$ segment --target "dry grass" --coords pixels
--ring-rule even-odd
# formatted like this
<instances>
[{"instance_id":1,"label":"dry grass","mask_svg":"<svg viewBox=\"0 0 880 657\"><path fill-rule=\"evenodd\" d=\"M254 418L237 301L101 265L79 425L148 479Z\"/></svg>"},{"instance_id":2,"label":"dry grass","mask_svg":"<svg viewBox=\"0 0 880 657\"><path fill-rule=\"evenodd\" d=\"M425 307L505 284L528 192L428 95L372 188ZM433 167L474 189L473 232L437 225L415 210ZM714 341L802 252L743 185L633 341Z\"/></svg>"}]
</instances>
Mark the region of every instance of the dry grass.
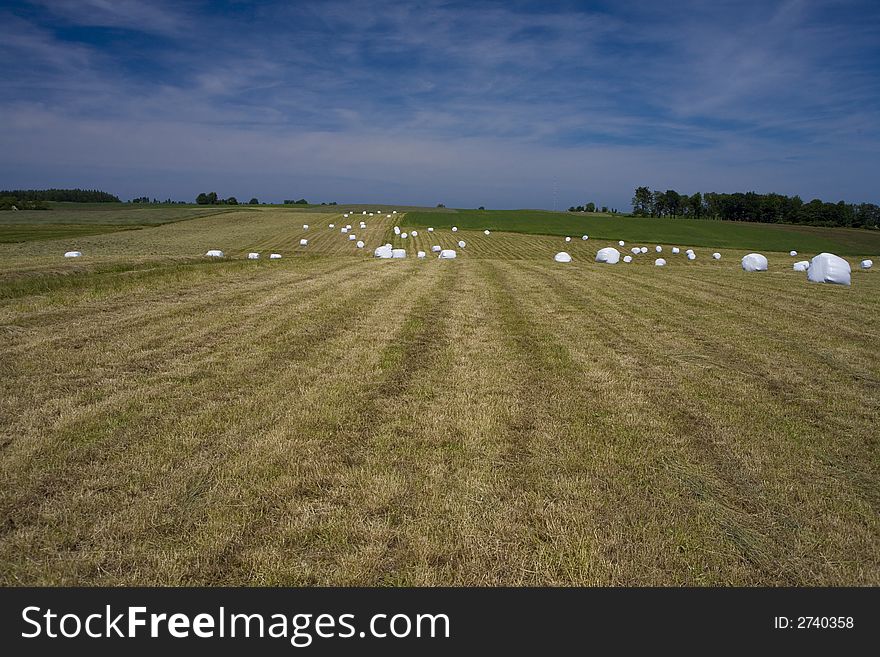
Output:
<instances>
[{"instance_id":1,"label":"dry grass","mask_svg":"<svg viewBox=\"0 0 880 657\"><path fill-rule=\"evenodd\" d=\"M656 270L651 253L632 265L602 266L589 261L599 244L520 235L420 232L409 248L468 241L458 261L375 261L337 233L341 216L254 209L141 231L84 238L79 262L59 259L66 246L52 241L0 247L0 582L7 584L328 584L697 585L880 584L880 461L877 440L880 421L880 276L855 271L853 288L808 285L783 255L771 255L771 272L745 275L734 252ZM283 261L202 260L207 247L238 256L252 249L285 253ZM373 219L366 237L371 248L391 235L390 224ZM566 267L549 256L565 247L576 259ZM312 224L307 249L297 247L304 221Z\"/></svg>"}]
</instances>

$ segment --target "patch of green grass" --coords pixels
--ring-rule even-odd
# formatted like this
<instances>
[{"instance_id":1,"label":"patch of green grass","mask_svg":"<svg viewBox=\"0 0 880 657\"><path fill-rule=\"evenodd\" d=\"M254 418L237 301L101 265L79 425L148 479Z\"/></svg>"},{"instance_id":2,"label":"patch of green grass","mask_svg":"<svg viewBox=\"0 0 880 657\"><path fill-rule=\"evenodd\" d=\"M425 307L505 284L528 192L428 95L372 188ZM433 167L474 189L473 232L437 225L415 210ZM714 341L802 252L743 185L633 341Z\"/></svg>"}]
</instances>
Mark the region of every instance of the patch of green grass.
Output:
<instances>
[{"instance_id":1,"label":"patch of green grass","mask_svg":"<svg viewBox=\"0 0 880 657\"><path fill-rule=\"evenodd\" d=\"M143 227L139 226L126 226L115 224L44 224L24 223L22 224L0 224L0 243L17 243L40 240L48 240L70 238L108 233L124 230L136 230Z\"/></svg>"},{"instance_id":2,"label":"patch of green grass","mask_svg":"<svg viewBox=\"0 0 880 657\"><path fill-rule=\"evenodd\" d=\"M464 230L488 230L531 234L580 236L586 233L592 238L677 245L759 250L785 252L792 249L806 253L831 252L840 255L867 255L880 253L880 232L860 229L810 227L804 226L730 222L676 218L646 218L595 214L563 213L533 210L504 211L500 210L461 210L456 212L409 212L404 222L407 226L445 228L456 226Z\"/></svg>"}]
</instances>

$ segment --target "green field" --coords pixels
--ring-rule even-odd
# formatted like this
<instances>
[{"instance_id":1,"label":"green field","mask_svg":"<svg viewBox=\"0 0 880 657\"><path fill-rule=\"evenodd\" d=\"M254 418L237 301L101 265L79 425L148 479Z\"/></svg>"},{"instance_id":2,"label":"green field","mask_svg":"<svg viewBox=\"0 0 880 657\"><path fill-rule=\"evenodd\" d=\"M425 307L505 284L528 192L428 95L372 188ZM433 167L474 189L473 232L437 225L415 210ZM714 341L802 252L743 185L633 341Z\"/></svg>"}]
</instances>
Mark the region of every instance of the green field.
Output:
<instances>
[{"instance_id":1,"label":"green field","mask_svg":"<svg viewBox=\"0 0 880 657\"><path fill-rule=\"evenodd\" d=\"M787 225L728 222L677 218L646 218L597 214L567 213L527 210L504 211L500 210L461 210L454 212L414 212L407 215L407 222L413 226L446 228L457 227L467 229L580 237L586 233L593 239L636 241L650 241L661 244L763 250L785 252L792 250L815 253L826 251L842 255L866 255L880 253L880 231L857 229L827 228Z\"/></svg>"},{"instance_id":2,"label":"green field","mask_svg":"<svg viewBox=\"0 0 880 657\"><path fill-rule=\"evenodd\" d=\"M424 215L368 218L361 251L341 233L342 215L289 209L243 208L137 230L0 245L0 585L880 585L880 273L854 269L852 287L811 284L791 267L788 242L779 252L764 247L771 270L747 275L738 263L746 248L699 244L699 238L666 240L656 231L565 242L556 231L574 216L532 213L536 235L502 231L467 212L454 215L459 231L423 229ZM594 263L595 250L617 239L695 246L697 261L669 255L666 268L653 267L654 252L615 266ZM416 260L414 251L455 245L467 241L456 261ZM406 260L374 260L371 250L388 240L409 251ZM666 230L664 223L584 219ZM552 255L565 248L574 258L568 266L553 262ZM420 233L405 240L393 235L393 223ZM204 259L208 248L224 249L226 259ZM61 255L73 247L85 255L69 261ZM243 258L252 249L265 255L255 262ZM768 245L779 236L766 227Z\"/></svg>"}]
</instances>

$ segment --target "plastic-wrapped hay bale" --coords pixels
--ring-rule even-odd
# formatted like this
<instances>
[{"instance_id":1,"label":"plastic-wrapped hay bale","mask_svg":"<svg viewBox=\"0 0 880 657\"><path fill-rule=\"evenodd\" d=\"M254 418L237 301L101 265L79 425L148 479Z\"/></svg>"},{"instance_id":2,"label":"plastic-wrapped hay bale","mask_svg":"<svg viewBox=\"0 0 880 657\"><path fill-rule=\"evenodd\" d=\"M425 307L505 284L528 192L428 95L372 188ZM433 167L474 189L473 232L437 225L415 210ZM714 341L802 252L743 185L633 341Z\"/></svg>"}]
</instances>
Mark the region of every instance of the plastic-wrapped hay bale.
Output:
<instances>
[{"instance_id":1,"label":"plastic-wrapped hay bale","mask_svg":"<svg viewBox=\"0 0 880 657\"><path fill-rule=\"evenodd\" d=\"M641 247L640 251L642 254L646 254L648 251L647 247Z\"/></svg>"},{"instance_id":2,"label":"plastic-wrapped hay bale","mask_svg":"<svg viewBox=\"0 0 880 657\"><path fill-rule=\"evenodd\" d=\"M571 242L571 238L570 236L566 236L565 238L565 242Z\"/></svg>"},{"instance_id":3,"label":"plastic-wrapped hay bale","mask_svg":"<svg viewBox=\"0 0 880 657\"><path fill-rule=\"evenodd\" d=\"M206 252L205 256L208 257L224 257L224 253L220 250L212 249ZM65 255L67 257L68 257L66 253Z\"/></svg>"},{"instance_id":4,"label":"plastic-wrapped hay bale","mask_svg":"<svg viewBox=\"0 0 880 657\"><path fill-rule=\"evenodd\" d=\"M693 249L688 249L685 251L686 255L689 254L694 253Z\"/></svg>"},{"instance_id":5,"label":"plastic-wrapped hay bale","mask_svg":"<svg viewBox=\"0 0 880 657\"><path fill-rule=\"evenodd\" d=\"M253 260L259 259L260 255L259 253L255 252L252 252L248 253L247 258Z\"/></svg>"},{"instance_id":6,"label":"plastic-wrapped hay bale","mask_svg":"<svg viewBox=\"0 0 880 657\"><path fill-rule=\"evenodd\" d=\"M271 253L269 257L271 259L281 259L282 257L280 254L276 253Z\"/></svg>"},{"instance_id":7,"label":"plastic-wrapped hay bale","mask_svg":"<svg viewBox=\"0 0 880 657\"><path fill-rule=\"evenodd\" d=\"M798 254L798 252L794 250L791 250L790 252L790 256L793 257L797 256Z\"/></svg>"},{"instance_id":8,"label":"plastic-wrapped hay bale","mask_svg":"<svg viewBox=\"0 0 880 657\"><path fill-rule=\"evenodd\" d=\"M425 251L421 251L421 250L417 252L417 258L422 259L423 259L427 256L426 255Z\"/></svg>"},{"instance_id":9,"label":"plastic-wrapped hay bale","mask_svg":"<svg viewBox=\"0 0 880 657\"><path fill-rule=\"evenodd\" d=\"M453 226L451 230L453 231L451 232L457 232L458 230L458 228L454 226Z\"/></svg>"},{"instance_id":10,"label":"plastic-wrapped hay bale","mask_svg":"<svg viewBox=\"0 0 880 657\"><path fill-rule=\"evenodd\" d=\"M623 262L626 263L631 263L632 261L632 256L628 255L626 255L625 257L624 255Z\"/></svg>"},{"instance_id":11,"label":"plastic-wrapped hay bale","mask_svg":"<svg viewBox=\"0 0 880 657\"><path fill-rule=\"evenodd\" d=\"M656 246L655 247L655 252L660 253L663 251L663 247L659 245L658 245Z\"/></svg>"},{"instance_id":12,"label":"plastic-wrapped hay bale","mask_svg":"<svg viewBox=\"0 0 880 657\"><path fill-rule=\"evenodd\" d=\"M620 259L620 252L616 249L612 247L607 247L599 250L596 256L596 262L611 264L617 264Z\"/></svg>"},{"instance_id":13,"label":"plastic-wrapped hay bale","mask_svg":"<svg viewBox=\"0 0 880 657\"><path fill-rule=\"evenodd\" d=\"M362 211L362 215L367 215L367 213L364 209L364 211Z\"/></svg>"},{"instance_id":14,"label":"plastic-wrapped hay bale","mask_svg":"<svg viewBox=\"0 0 880 657\"><path fill-rule=\"evenodd\" d=\"M349 238L348 236L349 241L354 241L357 239L356 235L352 234L349 234Z\"/></svg>"},{"instance_id":15,"label":"plastic-wrapped hay bale","mask_svg":"<svg viewBox=\"0 0 880 657\"><path fill-rule=\"evenodd\" d=\"M434 245L431 247L431 251L439 253L442 250L440 246L438 245Z\"/></svg>"},{"instance_id":16,"label":"plastic-wrapped hay bale","mask_svg":"<svg viewBox=\"0 0 880 657\"><path fill-rule=\"evenodd\" d=\"M558 252L554 257L554 261L561 263L568 263L572 261L571 255L566 252Z\"/></svg>"},{"instance_id":17,"label":"plastic-wrapped hay bale","mask_svg":"<svg viewBox=\"0 0 880 657\"><path fill-rule=\"evenodd\" d=\"M346 229L350 231L352 229L352 225L351 224L347 224L345 227Z\"/></svg>"},{"instance_id":18,"label":"plastic-wrapped hay bale","mask_svg":"<svg viewBox=\"0 0 880 657\"><path fill-rule=\"evenodd\" d=\"M490 231L487 229L485 230L484 231L484 235L488 236L490 235Z\"/></svg>"},{"instance_id":19,"label":"plastic-wrapped hay bale","mask_svg":"<svg viewBox=\"0 0 880 657\"><path fill-rule=\"evenodd\" d=\"M374 250L374 257L384 259L388 259L392 257L392 249L390 245L387 244L382 246L378 247Z\"/></svg>"},{"instance_id":20,"label":"plastic-wrapped hay bale","mask_svg":"<svg viewBox=\"0 0 880 657\"><path fill-rule=\"evenodd\" d=\"M451 249L445 249L440 251L439 259L455 259L457 256L456 251Z\"/></svg>"},{"instance_id":21,"label":"plastic-wrapped hay bale","mask_svg":"<svg viewBox=\"0 0 880 657\"><path fill-rule=\"evenodd\" d=\"M695 253L691 251L687 253L687 259L691 261L696 259L696 257Z\"/></svg>"},{"instance_id":22,"label":"plastic-wrapped hay bale","mask_svg":"<svg viewBox=\"0 0 880 657\"><path fill-rule=\"evenodd\" d=\"M348 213L344 213L343 216L344 218L348 218L349 214L348 216Z\"/></svg>"},{"instance_id":23,"label":"plastic-wrapped hay bale","mask_svg":"<svg viewBox=\"0 0 880 657\"><path fill-rule=\"evenodd\" d=\"M414 230L410 232L412 237L416 237L418 236L418 232Z\"/></svg>"},{"instance_id":24,"label":"plastic-wrapped hay bale","mask_svg":"<svg viewBox=\"0 0 880 657\"><path fill-rule=\"evenodd\" d=\"M406 250L401 248L392 249L392 258L399 259L406 258Z\"/></svg>"},{"instance_id":25,"label":"plastic-wrapped hay bale","mask_svg":"<svg viewBox=\"0 0 880 657\"><path fill-rule=\"evenodd\" d=\"M659 258L655 259L654 264L656 266L661 266L661 267L666 265L666 260L662 258Z\"/></svg>"},{"instance_id":26,"label":"plastic-wrapped hay bale","mask_svg":"<svg viewBox=\"0 0 880 657\"><path fill-rule=\"evenodd\" d=\"M621 247L625 246L625 242L622 240L621 239L618 243Z\"/></svg>"},{"instance_id":27,"label":"plastic-wrapped hay bale","mask_svg":"<svg viewBox=\"0 0 880 657\"><path fill-rule=\"evenodd\" d=\"M393 230L396 236L401 234L401 230L399 226L394 226Z\"/></svg>"},{"instance_id":28,"label":"plastic-wrapped hay bale","mask_svg":"<svg viewBox=\"0 0 880 657\"><path fill-rule=\"evenodd\" d=\"M589 236L587 235L583 235L582 238L583 241L587 241L589 238Z\"/></svg>"},{"instance_id":29,"label":"plastic-wrapped hay bale","mask_svg":"<svg viewBox=\"0 0 880 657\"><path fill-rule=\"evenodd\" d=\"M397 214L397 210L393 210L392 213L393 214Z\"/></svg>"},{"instance_id":30,"label":"plastic-wrapped hay bale","mask_svg":"<svg viewBox=\"0 0 880 657\"><path fill-rule=\"evenodd\" d=\"M762 271L766 271L768 266L767 258L761 254L755 253L750 253L743 257L741 263L743 270L749 272Z\"/></svg>"},{"instance_id":31,"label":"plastic-wrapped hay bale","mask_svg":"<svg viewBox=\"0 0 880 657\"><path fill-rule=\"evenodd\" d=\"M809 261L804 260L800 261L794 263L792 267L794 271L802 272L806 272L809 268L810 264Z\"/></svg>"},{"instance_id":32,"label":"plastic-wrapped hay bale","mask_svg":"<svg viewBox=\"0 0 880 657\"><path fill-rule=\"evenodd\" d=\"M408 235L406 232L402 232L400 235L401 239L407 239Z\"/></svg>"},{"instance_id":33,"label":"plastic-wrapped hay bale","mask_svg":"<svg viewBox=\"0 0 880 657\"><path fill-rule=\"evenodd\" d=\"M464 240L460 240L458 243L458 247L460 248L464 248L466 246L466 242Z\"/></svg>"},{"instance_id":34,"label":"plastic-wrapped hay bale","mask_svg":"<svg viewBox=\"0 0 880 657\"><path fill-rule=\"evenodd\" d=\"M64 253L64 257L67 258L74 258L81 257L82 253L79 251L69 251ZM211 253L210 251L205 255L209 255ZM222 258L222 252L221 254L220 258L221 256Z\"/></svg>"},{"instance_id":35,"label":"plastic-wrapped hay bale","mask_svg":"<svg viewBox=\"0 0 880 657\"><path fill-rule=\"evenodd\" d=\"M713 259L719 260L720 258L721 260L721 254L718 252L714 252L712 255Z\"/></svg>"},{"instance_id":36,"label":"plastic-wrapped hay bale","mask_svg":"<svg viewBox=\"0 0 880 657\"><path fill-rule=\"evenodd\" d=\"M842 258L830 253L821 253L813 258L807 271L808 280L812 282L836 284L849 286L851 283L851 269L849 263Z\"/></svg>"},{"instance_id":37,"label":"plastic-wrapped hay bale","mask_svg":"<svg viewBox=\"0 0 880 657\"><path fill-rule=\"evenodd\" d=\"M365 229L366 227L366 223L362 221L359 225L361 229Z\"/></svg>"},{"instance_id":38,"label":"plastic-wrapped hay bale","mask_svg":"<svg viewBox=\"0 0 880 657\"><path fill-rule=\"evenodd\" d=\"M356 246L359 250L360 249L364 248L365 244L364 242L359 240L360 241L357 241Z\"/></svg>"},{"instance_id":39,"label":"plastic-wrapped hay bale","mask_svg":"<svg viewBox=\"0 0 880 657\"><path fill-rule=\"evenodd\" d=\"M860 266L863 269L867 269L865 270L872 268L874 262L870 259L866 259L861 261Z\"/></svg>"},{"instance_id":40,"label":"plastic-wrapped hay bale","mask_svg":"<svg viewBox=\"0 0 880 657\"><path fill-rule=\"evenodd\" d=\"M329 223L329 228L331 229L335 229L335 224L331 223L330 225Z\"/></svg>"},{"instance_id":41,"label":"plastic-wrapped hay bale","mask_svg":"<svg viewBox=\"0 0 880 657\"><path fill-rule=\"evenodd\" d=\"M349 229L346 227L342 227L340 230L341 233L344 234L348 233Z\"/></svg>"},{"instance_id":42,"label":"plastic-wrapped hay bale","mask_svg":"<svg viewBox=\"0 0 880 657\"><path fill-rule=\"evenodd\" d=\"M434 228L432 227L427 228L428 232L433 232L434 230Z\"/></svg>"},{"instance_id":43,"label":"plastic-wrapped hay bale","mask_svg":"<svg viewBox=\"0 0 880 657\"><path fill-rule=\"evenodd\" d=\"M300 246L307 246L308 244L308 240L304 238L301 238L299 244L300 242Z\"/></svg>"},{"instance_id":44,"label":"plastic-wrapped hay bale","mask_svg":"<svg viewBox=\"0 0 880 657\"><path fill-rule=\"evenodd\" d=\"M680 252L680 251L679 247L672 247L671 251L672 251L673 254L679 254Z\"/></svg>"},{"instance_id":45,"label":"plastic-wrapped hay bale","mask_svg":"<svg viewBox=\"0 0 880 657\"><path fill-rule=\"evenodd\" d=\"M631 250L632 253L637 255L641 253L641 251L639 247L632 247Z\"/></svg>"},{"instance_id":46,"label":"plastic-wrapped hay bale","mask_svg":"<svg viewBox=\"0 0 880 657\"><path fill-rule=\"evenodd\" d=\"M307 224L303 224L303 228L304 230L308 230L309 229L309 225Z\"/></svg>"}]
</instances>

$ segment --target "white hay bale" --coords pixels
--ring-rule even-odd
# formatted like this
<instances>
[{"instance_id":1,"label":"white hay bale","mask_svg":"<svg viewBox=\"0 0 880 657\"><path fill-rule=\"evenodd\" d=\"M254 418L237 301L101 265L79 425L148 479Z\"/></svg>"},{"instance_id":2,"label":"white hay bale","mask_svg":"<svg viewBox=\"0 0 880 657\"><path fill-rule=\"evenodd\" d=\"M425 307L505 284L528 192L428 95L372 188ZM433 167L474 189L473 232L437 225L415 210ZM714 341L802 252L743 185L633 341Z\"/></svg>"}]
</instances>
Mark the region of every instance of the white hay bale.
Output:
<instances>
[{"instance_id":1,"label":"white hay bale","mask_svg":"<svg viewBox=\"0 0 880 657\"><path fill-rule=\"evenodd\" d=\"M388 259L392 257L392 249L390 245L387 244L382 246L378 247L374 250L374 257L385 259Z\"/></svg>"},{"instance_id":2,"label":"white hay bale","mask_svg":"<svg viewBox=\"0 0 880 657\"><path fill-rule=\"evenodd\" d=\"M394 233L399 236L401 232L401 230L399 226L395 226L393 229Z\"/></svg>"},{"instance_id":3,"label":"white hay bale","mask_svg":"<svg viewBox=\"0 0 880 657\"><path fill-rule=\"evenodd\" d=\"M303 224L303 230L307 230L309 229L309 225L307 224Z\"/></svg>"},{"instance_id":4,"label":"white hay bale","mask_svg":"<svg viewBox=\"0 0 880 657\"><path fill-rule=\"evenodd\" d=\"M365 229L367 227L365 222L361 221L363 222L360 222L359 226L361 229Z\"/></svg>"},{"instance_id":5,"label":"white hay bale","mask_svg":"<svg viewBox=\"0 0 880 657\"><path fill-rule=\"evenodd\" d=\"M627 255L623 257L623 262L626 263L631 263L633 258L629 255Z\"/></svg>"},{"instance_id":6,"label":"white hay bale","mask_svg":"<svg viewBox=\"0 0 880 657\"><path fill-rule=\"evenodd\" d=\"M205 255L207 257L224 257L224 253L220 250L217 250L214 249L207 251ZM67 257L67 254L64 255Z\"/></svg>"},{"instance_id":7,"label":"white hay bale","mask_svg":"<svg viewBox=\"0 0 880 657\"><path fill-rule=\"evenodd\" d=\"M344 213L343 216L344 218L348 218L349 214L348 213Z\"/></svg>"},{"instance_id":8,"label":"white hay bale","mask_svg":"<svg viewBox=\"0 0 880 657\"><path fill-rule=\"evenodd\" d=\"M358 242L357 240L356 246L359 250L360 249L364 248L365 244L363 241L359 240Z\"/></svg>"},{"instance_id":9,"label":"white hay bale","mask_svg":"<svg viewBox=\"0 0 880 657\"><path fill-rule=\"evenodd\" d=\"M621 239L618 243L618 245L622 247L625 246L625 242L622 240Z\"/></svg>"},{"instance_id":10,"label":"white hay bale","mask_svg":"<svg viewBox=\"0 0 880 657\"><path fill-rule=\"evenodd\" d=\"M331 223L330 225L329 223L329 228L332 229L336 228L335 227L335 224Z\"/></svg>"},{"instance_id":11,"label":"white hay bale","mask_svg":"<svg viewBox=\"0 0 880 657\"><path fill-rule=\"evenodd\" d=\"M640 254L641 252L640 248L638 247L633 247L632 246L631 251L633 254Z\"/></svg>"},{"instance_id":12,"label":"white hay bale","mask_svg":"<svg viewBox=\"0 0 880 657\"><path fill-rule=\"evenodd\" d=\"M648 251L647 247L641 247L640 251L642 254L646 254Z\"/></svg>"},{"instance_id":13,"label":"white hay bale","mask_svg":"<svg viewBox=\"0 0 880 657\"><path fill-rule=\"evenodd\" d=\"M750 253L743 257L741 263L743 270L749 272L762 271L766 271L768 267L768 262L766 257L761 254L755 253Z\"/></svg>"},{"instance_id":14,"label":"white hay bale","mask_svg":"<svg viewBox=\"0 0 880 657\"><path fill-rule=\"evenodd\" d=\"M440 251L439 255L439 259L455 259L457 256L456 251L451 249L445 249Z\"/></svg>"},{"instance_id":15,"label":"white hay bale","mask_svg":"<svg viewBox=\"0 0 880 657\"><path fill-rule=\"evenodd\" d=\"M793 257L797 256L798 254L798 252L794 250L791 250L790 252L790 256Z\"/></svg>"},{"instance_id":16,"label":"white hay bale","mask_svg":"<svg viewBox=\"0 0 880 657\"><path fill-rule=\"evenodd\" d=\"M372 216L370 217L374 216L374 213L370 212L368 216Z\"/></svg>"},{"instance_id":17,"label":"white hay bale","mask_svg":"<svg viewBox=\"0 0 880 657\"><path fill-rule=\"evenodd\" d=\"M617 264L620 259L620 252L616 249L612 247L604 247L606 248L599 249L596 256L596 262L611 264Z\"/></svg>"},{"instance_id":18,"label":"white hay bale","mask_svg":"<svg viewBox=\"0 0 880 657\"><path fill-rule=\"evenodd\" d=\"M402 248L398 248L396 249L392 249L392 258L399 259L406 258L406 250Z\"/></svg>"},{"instance_id":19,"label":"white hay bale","mask_svg":"<svg viewBox=\"0 0 880 657\"><path fill-rule=\"evenodd\" d=\"M247 256L248 259L255 260L260 258L260 254L256 252L249 252Z\"/></svg>"},{"instance_id":20,"label":"white hay bale","mask_svg":"<svg viewBox=\"0 0 880 657\"><path fill-rule=\"evenodd\" d=\"M458 247L461 248L465 248L466 244L467 243L463 240L459 240L461 241L458 241Z\"/></svg>"},{"instance_id":21,"label":"white hay bale","mask_svg":"<svg viewBox=\"0 0 880 657\"><path fill-rule=\"evenodd\" d=\"M484 231L484 235L488 236L490 235L490 231L487 229L485 230Z\"/></svg>"},{"instance_id":22,"label":"white hay bale","mask_svg":"<svg viewBox=\"0 0 880 657\"><path fill-rule=\"evenodd\" d=\"M658 245L656 246L655 247L655 252L660 253L663 251L663 247L659 245Z\"/></svg>"},{"instance_id":23,"label":"white hay bale","mask_svg":"<svg viewBox=\"0 0 880 657\"><path fill-rule=\"evenodd\" d=\"M695 253L691 251L686 254L687 259L691 261L696 259L696 257Z\"/></svg>"},{"instance_id":24,"label":"white hay bale","mask_svg":"<svg viewBox=\"0 0 880 657\"><path fill-rule=\"evenodd\" d=\"M688 249L685 251L686 255L689 254L694 253L693 249Z\"/></svg>"},{"instance_id":25,"label":"white hay bale","mask_svg":"<svg viewBox=\"0 0 880 657\"><path fill-rule=\"evenodd\" d=\"M410 232L412 237L416 237L418 236L418 232L414 230Z\"/></svg>"},{"instance_id":26,"label":"white hay bale","mask_svg":"<svg viewBox=\"0 0 880 657\"><path fill-rule=\"evenodd\" d=\"M394 210L393 209L392 214L397 214L397 212L398 211Z\"/></svg>"},{"instance_id":27,"label":"white hay bale","mask_svg":"<svg viewBox=\"0 0 880 657\"><path fill-rule=\"evenodd\" d=\"M565 238L565 242L571 242L571 238L570 236L566 236Z\"/></svg>"},{"instance_id":28,"label":"white hay bale","mask_svg":"<svg viewBox=\"0 0 880 657\"><path fill-rule=\"evenodd\" d=\"M680 249L677 247L672 247L671 251L672 251L673 254L678 254L680 253Z\"/></svg>"},{"instance_id":29,"label":"white hay bale","mask_svg":"<svg viewBox=\"0 0 880 657\"><path fill-rule=\"evenodd\" d=\"M400 234L401 239L407 239L408 235L406 232L404 232Z\"/></svg>"},{"instance_id":30,"label":"white hay bale","mask_svg":"<svg viewBox=\"0 0 880 657\"><path fill-rule=\"evenodd\" d=\"M654 264L655 266L659 266L661 267L666 265L666 260L662 258L659 258L655 259Z\"/></svg>"},{"instance_id":31,"label":"white hay bale","mask_svg":"<svg viewBox=\"0 0 880 657\"><path fill-rule=\"evenodd\" d=\"M434 252L438 252L438 253L442 250L440 246L438 245L434 245L431 247L431 251Z\"/></svg>"},{"instance_id":32,"label":"white hay bale","mask_svg":"<svg viewBox=\"0 0 880 657\"><path fill-rule=\"evenodd\" d=\"M342 227L340 230L341 233L344 234L348 233L349 229L346 227Z\"/></svg>"},{"instance_id":33,"label":"white hay bale","mask_svg":"<svg viewBox=\"0 0 880 657\"><path fill-rule=\"evenodd\" d=\"M354 241L357 239L356 235L352 234L349 234L349 238L348 236L349 241Z\"/></svg>"},{"instance_id":34,"label":"white hay bale","mask_svg":"<svg viewBox=\"0 0 880 657\"><path fill-rule=\"evenodd\" d=\"M454 226L453 226L451 230L453 231L451 232L457 232L458 230L458 228Z\"/></svg>"},{"instance_id":35,"label":"white hay bale","mask_svg":"<svg viewBox=\"0 0 880 657\"><path fill-rule=\"evenodd\" d=\"M64 253L64 258L73 258L82 257L82 253L79 251L69 251ZM210 250L206 255L210 256L212 253ZM222 252L218 252L221 254L216 257L222 257Z\"/></svg>"},{"instance_id":36,"label":"white hay bale","mask_svg":"<svg viewBox=\"0 0 880 657\"><path fill-rule=\"evenodd\" d=\"M301 247L302 246L307 246L308 244L308 239L304 238L302 238L299 243Z\"/></svg>"},{"instance_id":37,"label":"white hay bale","mask_svg":"<svg viewBox=\"0 0 880 657\"><path fill-rule=\"evenodd\" d=\"M865 270L872 268L874 262L870 259L866 259L861 261L860 266L863 269L867 269Z\"/></svg>"},{"instance_id":38,"label":"white hay bale","mask_svg":"<svg viewBox=\"0 0 880 657\"><path fill-rule=\"evenodd\" d=\"M346 226L345 226L347 230L351 230L352 229L352 225L350 224L346 224Z\"/></svg>"},{"instance_id":39,"label":"white hay bale","mask_svg":"<svg viewBox=\"0 0 880 657\"><path fill-rule=\"evenodd\" d=\"M563 251L558 253L554 257L554 261L561 263L569 263L572 259L569 253Z\"/></svg>"},{"instance_id":40,"label":"white hay bale","mask_svg":"<svg viewBox=\"0 0 880 657\"><path fill-rule=\"evenodd\" d=\"M432 227L427 228L428 232L433 232L434 230L434 228Z\"/></svg>"},{"instance_id":41,"label":"white hay bale","mask_svg":"<svg viewBox=\"0 0 880 657\"><path fill-rule=\"evenodd\" d=\"M417 258L422 259L423 259L427 256L426 255L425 251L423 251L419 250L417 253Z\"/></svg>"},{"instance_id":42,"label":"white hay bale","mask_svg":"<svg viewBox=\"0 0 880 657\"><path fill-rule=\"evenodd\" d=\"M583 241L587 241L589 238L589 236L587 235L583 235L582 238Z\"/></svg>"},{"instance_id":43,"label":"white hay bale","mask_svg":"<svg viewBox=\"0 0 880 657\"><path fill-rule=\"evenodd\" d=\"M362 211L362 215L367 215L367 212L366 211Z\"/></svg>"},{"instance_id":44,"label":"white hay bale","mask_svg":"<svg viewBox=\"0 0 880 657\"><path fill-rule=\"evenodd\" d=\"M712 255L713 259L719 260L720 258L721 260L721 254L718 252L714 252Z\"/></svg>"},{"instance_id":45,"label":"white hay bale","mask_svg":"<svg viewBox=\"0 0 880 657\"><path fill-rule=\"evenodd\" d=\"M282 257L280 254L276 253L271 253L269 257L271 259L281 259Z\"/></svg>"},{"instance_id":46,"label":"white hay bale","mask_svg":"<svg viewBox=\"0 0 880 657\"><path fill-rule=\"evenodd\" d=\"M809 261L803 260L794 263L792 267L794 271L802 272L806 272L809 268L810 264Z\"/></svg>"},{"instance_id":47,"label":"white hay bale","mask_svg":"<svg viewBox=\"0 0 880 657\"><path fill-rule=\"evenodd\" d=\"M836 284L849 286L851 283L851 268L849 264L845 259L830 253L821 253L813 258L807 271L808 280L812 282Z\"/></svg>"}]
</instances>

